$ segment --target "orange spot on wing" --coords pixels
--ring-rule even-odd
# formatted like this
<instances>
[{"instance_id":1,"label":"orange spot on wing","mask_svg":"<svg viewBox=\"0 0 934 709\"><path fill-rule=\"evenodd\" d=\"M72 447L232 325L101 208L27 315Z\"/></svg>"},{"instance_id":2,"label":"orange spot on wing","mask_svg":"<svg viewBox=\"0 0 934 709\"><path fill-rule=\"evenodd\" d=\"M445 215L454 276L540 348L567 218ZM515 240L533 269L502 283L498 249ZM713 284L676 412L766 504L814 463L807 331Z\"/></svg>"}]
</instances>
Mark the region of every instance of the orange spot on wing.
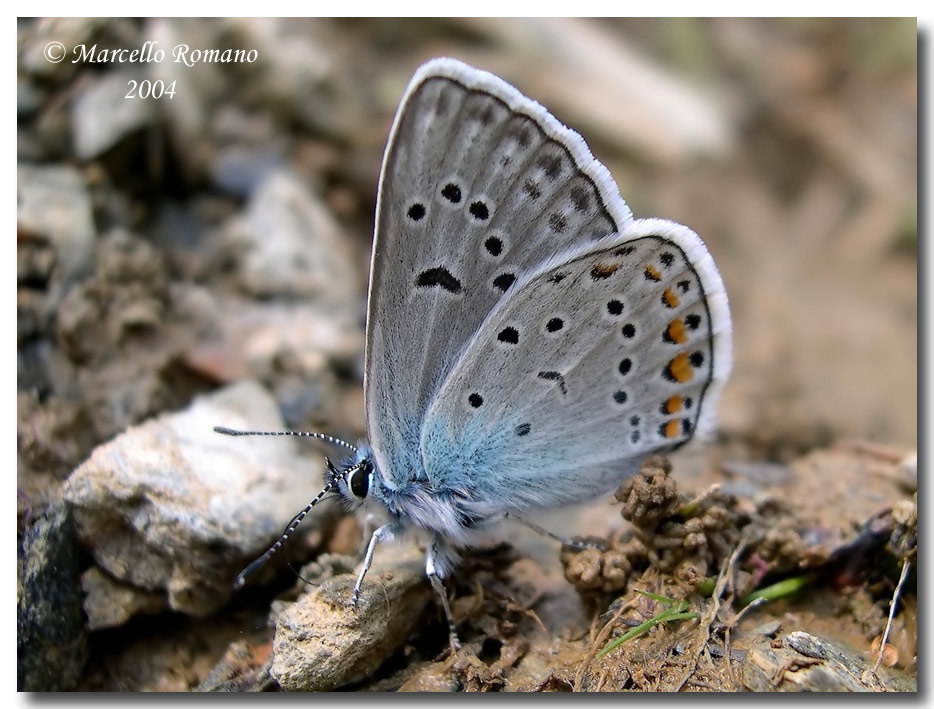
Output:
<instances>
[{"instance_id":1,"label":"orange spot on wing","mask_svg":"<svg viewBox=\"0 0 934 709\"><path fill-rule=\"evenodd\" d=\"M667 400L664 405L665 414L673 414L678 412L682 409L683 403L683 398L679 395L674 395Z\"/></svg>"},{"instance_id":2,"label":"orange spot on wing","mask_svg":"<svg viewBox=\"0 0 934 709\"><path fill-rule=\"evenodd\" d=\"M664 436L668 438L673 438L677 436L680 430L680 425L678 420L673 419L666 422L663 426L662 431Z\"/></svg>"},{"instance_id":3,"label":"orange spot on wing","mask_svg":"<svg viewBox=\"0 0 934 709\"><path fill-rule=\"evenodd\" d=\"M684 383L690 380L693 376L693 371L688 357L686 353L681 353L670 362L667 367L667 373L676 381L680 383Z\"/></svg>"},{"instance_id":4,"label":"orange spot on wing","mask_svg":"<svg viewBox=\"0 0 934 709\"><path fill-rule=\"evenodd\" d=\"M611 276L620 268L620 264L606 263L600 263L598 262L592 267L591 276L594 280L601 279L605 279Z\"/></svg>"},{"instance_id":5,"label":"orange spot on wing","mask_svg":"<svg viewBox=\"0 0 934 709\"><path fill-rule=\"evenodd\" d=\"M644 272L646 278L656 282L661 280L661 275L659 271L652 265L647 265Z\"/></svg>"},{"instance_id":6,"label":"orange spot on wing","mask_svg":"<svg viewBox=\"0 0 934 709\"><path fill-rule=\"evenodd\" d=\"M675 292L671 288L667 288L662 296L662 300L665 305L670 308L674 308L678 306L680 302Z\"/></svg>"},{"instance_id":7,"label":"orange spot on wing","mask_svg":"<svg viewBox=\"0 0 934 709\"><path fill-rule=\"evenodd\" d=\"M687 332L683 321L679 318L672 321L669 325L666 331L667 340L674 343L681 344L687 342L688 338Z\"/></svg>"}]
</instances>

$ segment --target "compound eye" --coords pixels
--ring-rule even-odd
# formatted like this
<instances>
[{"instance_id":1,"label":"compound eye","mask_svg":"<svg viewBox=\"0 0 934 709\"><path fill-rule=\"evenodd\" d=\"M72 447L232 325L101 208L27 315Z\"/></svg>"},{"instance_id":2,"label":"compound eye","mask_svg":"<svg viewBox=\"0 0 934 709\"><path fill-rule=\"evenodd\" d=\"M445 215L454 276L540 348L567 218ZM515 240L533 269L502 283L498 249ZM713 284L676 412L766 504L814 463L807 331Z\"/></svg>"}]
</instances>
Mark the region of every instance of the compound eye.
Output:
<instances>
[{"instance_id":1,"label":"compound eye","mask_svg":"<svg viewBox=\"0 0 934 709\"><path fill-rule=\"evenodd\" d=\"M362 466L351 473L348 483L351 492L357 499L365 499L368 493L369 483L369 466Z\"/></svg>"}]
</instances>

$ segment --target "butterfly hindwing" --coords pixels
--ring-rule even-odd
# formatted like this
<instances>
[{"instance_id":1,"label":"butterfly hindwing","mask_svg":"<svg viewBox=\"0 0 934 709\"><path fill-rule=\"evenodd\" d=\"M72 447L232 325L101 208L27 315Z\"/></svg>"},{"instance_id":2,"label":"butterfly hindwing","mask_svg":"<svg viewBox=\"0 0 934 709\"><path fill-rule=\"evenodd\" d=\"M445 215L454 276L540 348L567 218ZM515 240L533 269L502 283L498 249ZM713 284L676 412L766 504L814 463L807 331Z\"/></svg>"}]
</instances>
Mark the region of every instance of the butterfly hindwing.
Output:
<instances>
[{"instance_id":1,"label":"butterfly hindwing","mask_svg":"<svg viewBox=\"0 0 934 709\"><path fill-rule=\"evenodd\" d=\"M427 475L421 442L424 418L483 322L502 301L513 298L516 286L558 255L615 237L632 222L630 213L605 168L595 161L581 138L501 79L445 58L427 63L413 77L396 117L385 156L381 178L369 297L365 384L368 436L386 485Z\"/></svg>"},{"instance_id":2,"label":"butterfly hindwing","mask_svg":"<svg viewBox=\"0 0 934 709\"><path fill-rule=\"evenodd\" d=\"M633 474L648 453L676 448L710 427L715 399L730 367L730 320L722 281L700 239L688 228L663 220L637 220L613 243L578 248L517 285L517 291L489 315L434 400L424 425L421 445L430 480L440 489L462 490L483 514L534 507L550 507L591 498L613 489L623 477Z\"/></svg>"}]
</instances>

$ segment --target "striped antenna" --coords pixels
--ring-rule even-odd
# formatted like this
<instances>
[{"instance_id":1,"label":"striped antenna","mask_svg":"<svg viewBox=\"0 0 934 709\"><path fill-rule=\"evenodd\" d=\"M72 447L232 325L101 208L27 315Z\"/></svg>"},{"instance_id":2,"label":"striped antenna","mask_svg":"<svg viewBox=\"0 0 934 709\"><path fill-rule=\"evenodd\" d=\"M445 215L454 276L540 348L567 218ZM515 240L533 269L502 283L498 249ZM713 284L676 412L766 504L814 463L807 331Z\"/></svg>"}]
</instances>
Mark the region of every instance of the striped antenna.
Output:
<instances>
[{"instance_id":1,"label":"striped antenna","mask_svg":"<svg viewBox=\"0 0 934 709\"><path fill-rule=\"evenodd\" d=\"M326 458L327 469L334 474L332 478L316 496L303 510L293 517L275 543L263 554L252 562L238 574L233 585L235 589L241 588L251 576L255 574L281 547L315 505L331 490L336 486L338 479L345 478L369 463L365 460L350 467L339 475L330 460ZM234 432L230 435L249 435L247 434Z\"/></svg>"},{"instance_id":2,"label":"striped antenna","mask_svg":"<svg viewBox=\"0 0 934 709\"><path fill-rule=\"evenodd\" d=\"M286 436L309 437L314 438L345 447L355 452L357 451L356 446L337 438L324 434L314 432L302 431L243 431L220 426L215 426L213 430L218 433L231 436Z\"/></svg>"}]
</instances>

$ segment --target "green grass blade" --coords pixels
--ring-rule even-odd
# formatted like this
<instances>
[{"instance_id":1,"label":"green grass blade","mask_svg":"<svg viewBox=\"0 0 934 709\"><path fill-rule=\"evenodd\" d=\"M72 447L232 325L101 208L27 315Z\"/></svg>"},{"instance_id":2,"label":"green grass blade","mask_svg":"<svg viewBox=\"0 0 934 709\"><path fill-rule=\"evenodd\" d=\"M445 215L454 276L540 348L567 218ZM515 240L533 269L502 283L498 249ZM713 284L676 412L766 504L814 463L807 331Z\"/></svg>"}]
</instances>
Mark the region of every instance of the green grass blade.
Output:
<instances>
[{"instance_id":1,"label":"green grass blade","mask_svg":"<svg viewBox=\"0 0 934 709\"><path fill-rule=\"evenodd\" d=\"M741 601L741 605L745 606L761 597L768 601L772 601L787 597L801 590L810 584L813 579L810 575L805 575L786 579L766 587L754 591L748 595Z\"/></svg>"},{"instance_id":2,"label":"green grass blade","mask_svg":"<svg viewBox=\"0 0 934 709\"><path fill-rule=\"evenodd\" d=\"M656 625L665 622L697 618L699 614L693 611L687 611L689 604L686 600L680 602L675 606L668 608L642 623L610 643L598 653L597 658L601 658L631 639L646 632Z\"/></svg>"}]
</instances>

